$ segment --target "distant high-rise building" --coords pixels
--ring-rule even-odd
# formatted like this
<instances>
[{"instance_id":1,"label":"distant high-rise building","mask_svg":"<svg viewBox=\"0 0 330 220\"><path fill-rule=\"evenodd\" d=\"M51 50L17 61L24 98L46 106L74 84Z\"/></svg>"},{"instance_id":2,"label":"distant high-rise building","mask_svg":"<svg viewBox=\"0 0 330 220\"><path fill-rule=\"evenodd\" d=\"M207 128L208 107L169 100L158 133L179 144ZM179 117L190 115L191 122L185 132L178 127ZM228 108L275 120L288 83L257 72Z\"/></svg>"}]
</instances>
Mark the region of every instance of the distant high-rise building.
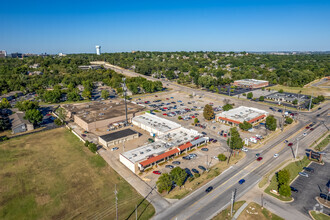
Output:
<instances>
[{"instance_id":1,"label":"distant high-rise building","mask_svg":"<svg viewBox=\"0 0 330 220\"><path fill-rule=\"evenodd\" d=\"M0 53L0 57L6 57L7 55L6 51L5 50L1 50Z\"/></svg>"},{"instance_id":2,"label":"distant high-rise building","mask_svg":"<svg viewBox=\"0 0 330 220\"><path fill-rule=\"evenodd\" d=\"M13 58L22 58L23 56L23 54L21 53L12 53L11 56Z\"/></svg>"},{"instance_id":3,"label":"distant high-rise building","mask_svg":"<svg viewBox=\"0 0 330 220\"><path fill-rule=\"evenodd\" d=\"M101 54L101 46L98 46L97 44L96 49L96 54L99 55Z\"/></svg>"}]
</instances>

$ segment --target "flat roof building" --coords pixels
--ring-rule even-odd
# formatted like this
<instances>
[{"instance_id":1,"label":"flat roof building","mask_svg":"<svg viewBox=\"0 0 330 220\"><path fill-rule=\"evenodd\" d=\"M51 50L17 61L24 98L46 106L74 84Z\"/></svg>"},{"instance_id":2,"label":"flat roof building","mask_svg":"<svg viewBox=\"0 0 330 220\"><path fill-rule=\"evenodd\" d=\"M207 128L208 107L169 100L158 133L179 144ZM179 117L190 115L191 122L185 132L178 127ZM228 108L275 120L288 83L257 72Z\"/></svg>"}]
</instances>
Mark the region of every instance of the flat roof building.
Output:
<instances>
[{"instance_id":1,"label":"flat roof building","mask_svg":"<svg viewBox=\"0 0 330 220\"><path fill-rule=\"evenodd\" d=\"M301 104L309 100L309 97L306 95L292 93L288 93L284 92L282 93L276 92L278 93L275 93L265 96L266 99L268 99L279 102L288 102L292 103L295 99Z\"/></svg>"},{"instance_id":2,"label":"flat roof building","mask_svg":"<svg viewBox=\"0 0 330 220\"><path fill-rule=\"evenodd\" d=\"M107 127L114 123L124 122L126 120L125 113L125 105L123 100L104 100L106 101L91 102L87 103L73 104L66 104L61 106L67 111L67 117L73 119L75 123L85 130L89 131L103 127ZM127 101L127 109L128 121L129 121L145 108L144 107Z\"/></svg>"},{"instance_id":3,"label":"flat roof building","mask_svg":"<svg viewBox=\"0 0 330 220\"><path fill-rule=\"evenodd\" d=\"M252 89L265 87L269 85L269 82L264 80L248 79L241 79L243 80L238 80L234 81L233 85L240 87L248 88L252 88Z\"/></svg>"},{"instance_id":4,"label":"flat roof building","mask_svg":"<svg viewBox=\"0 0 330 220\"><path fill-rule=\"evenodd\" d=\"M98 140L103 146L107 147L128 141L139 137L139 133L131 129L126 129L100 136Z\"/></svg>"},{"instance_id":5,"label":"flat roof building","mask_svg":"<svg viewBox=\"0 0 330 220\"><path fill-rule=\"evenodd\" d=\"M170 131L181 127L181 125L177 123L171 121L157 116L149 113L145 113L145 114L135 117L132 120L132 124L142 129L160 136Z\"/></svg>"},{"instance_id":6,"label":"flat roof building","mask_svg":"<svg viewBox=\"0 0 330 220\"><path fill-rule=\"evenodd\" d=\"M216 120L219 122L231 125L236 125L236 126L245 121L250 123L253 124L257 123L263 120L267 117L268 113L268 112L256 108L241 106L240 107L226 111L220 113L216 115Z\"/></svg>"},{"instance_id":7,"label":"flat roof building","mask_svg":"<svg viewBox=\"0 0 330 220\"><path fill-rule=\"evenodd\" d=\"M195 130L182 127L178 124L166 119L161 118L157 116L147 113L143 114L145 115L138 116L132 119L133 124L139 122L141 126L140 127L152 133L157 135L154 142L137 148L120 154L119 157L121 162L134 173L145 170L147 168L187 151L196 146L198 146L208 142L209 138L202 135ZM159 122L161 125L156 124L153 122ZM149 124L144 122L151 122ZM145 119L149 117L149 120ZM135 120L138 118L140 120Z\"/></svg>"}]
</instances>

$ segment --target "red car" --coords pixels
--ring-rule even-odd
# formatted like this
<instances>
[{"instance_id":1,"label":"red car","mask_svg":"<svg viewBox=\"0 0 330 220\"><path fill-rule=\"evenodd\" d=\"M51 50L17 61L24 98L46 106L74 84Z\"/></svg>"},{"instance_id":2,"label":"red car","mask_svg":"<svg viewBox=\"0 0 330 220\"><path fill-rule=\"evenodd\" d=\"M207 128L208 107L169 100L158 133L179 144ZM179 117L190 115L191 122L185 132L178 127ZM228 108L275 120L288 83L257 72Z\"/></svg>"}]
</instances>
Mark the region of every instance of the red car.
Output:
<instances>
[{"instance_id":1,"label":"red car","mask_svg":"<svg viewBox=\"0 0 330 220\"><path fill-rule=\"evenodd\" d=\"M46 116L50 116L52 115L48 113L47 115L46 113Z\"/></svg>"},{"instance_id":2,"label":"red car","mask_svg":"<svg viewBox=\"0 0 330 220\"><path fill-rule=\"evenodd\" d=\"M155 97L158 97L156 94Z\"/></svg>"},{"instance_id":3,"label":"red car","mask_svg":"<svg viewBox=\"0 0 330 220\"><path fill-rule=\"evenodd\" d=\"M315 128L310 128L311 131L315 130L313 129Z\"/></svg>"},{"instance_id":4,"label":"red car","mask_svg":"<svg viewBox=\"0 0 330 220\"><path fill-rule=\"evenodd\" d=\"M195 116L192 116L192 118L195 118Z\"/></svg>"},{"instance_id":5,"label":"red car","mask_svg":"<svg viewBox=\"0 0 330 220\"><path fill-rule=\"evenodd\" d=\"M293 146L293 143L289 143L288 146L291 146L289 147Z\"/></svg>"},{"instance_id":6,"label":"red car","mask_svg":"<svg viewBox=\"0 0 330 220\"><path fill-rule=\"evenodd\" d=\"M309 129L311 127L307 126L306 129Z\"/></svg>"},{"instance_id":7,"label":"red car","mask_svg":"<svg viewBox=\"0 0 330 220\"><path fill-rule=\"evenodd\" d=\"M162 114L165 116L167 116L167 113Z\"/></svg>"},{"instance_id":8,"label":"red car","mask_svg":"<svg viewBox=\"0 0 330 220\"><path fill-rule=\"evenodd\" d=\"M161 172L159 171L153 171L154 174L161 175Z\"/></svg>"},{"instance_id":9,"label":"red car","mask_svg":"<svg viewBox=\"0 0 330 220\"><path fill-rule=\"evenodd\" d=\"M262 157L258 157L257 160L257 161L261 161L263 158Z\"/></svg>"}]
</instances>

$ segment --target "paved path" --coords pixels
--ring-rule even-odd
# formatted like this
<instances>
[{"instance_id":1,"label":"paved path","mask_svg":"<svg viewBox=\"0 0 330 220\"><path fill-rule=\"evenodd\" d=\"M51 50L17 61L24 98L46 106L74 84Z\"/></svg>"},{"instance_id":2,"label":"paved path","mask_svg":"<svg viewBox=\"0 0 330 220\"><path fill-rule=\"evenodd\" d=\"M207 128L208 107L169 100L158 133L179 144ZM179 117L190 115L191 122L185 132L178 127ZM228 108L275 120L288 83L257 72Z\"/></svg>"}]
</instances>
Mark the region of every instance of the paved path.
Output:
<instances>
[{"instance_id":1,"label":"paved path","mask_svg":"<svg viewBox=\"0 0 330 220\"><path fill-rule=\"evenodd\" d=\"M107 150L101 149L98 152L111 167L118 173L134 188L153 205L156 211L156 213L166 209L170 204L169 202L160 195L158 193L153 187L149 185L138 177L138 176L134 174L123 165L116 159L107 152Z\"/></svg>"},{"instance_id":2,"label":"paved path","mask_svg":"<svg viewBox=\"0 0 330 220\"><path fill-rule=\"evenodd\" d=\"M248 206L248 203L244 203L238 210L235 214L233 218L233 220L236 220L244 209Z\"/></svg>"}]
</instances>

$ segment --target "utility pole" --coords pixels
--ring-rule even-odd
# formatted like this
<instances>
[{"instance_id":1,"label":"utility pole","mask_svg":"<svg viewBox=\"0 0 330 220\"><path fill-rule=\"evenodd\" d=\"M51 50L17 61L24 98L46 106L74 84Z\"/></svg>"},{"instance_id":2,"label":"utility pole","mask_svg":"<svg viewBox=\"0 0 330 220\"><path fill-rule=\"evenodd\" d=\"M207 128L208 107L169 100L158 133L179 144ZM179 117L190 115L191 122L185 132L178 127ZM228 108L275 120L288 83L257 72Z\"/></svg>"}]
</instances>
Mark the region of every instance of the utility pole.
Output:
<instances>
[{"instance_id":1,"label":"utility pole","mask_svg":"<svg viewBox=\"0 0 330 220\"><path fill-rule=\"evenodd\" d=\"M118 199L117 195L118 193L116 189L116 183L115 185L115 192L114 190L115 198L116 212L116 220L118 220Z\"/></svg>"},{"instance_id":2,"label":"utility pole","mask_svg":"<svg viewBox=\"0 0 330 220\"><path fill-rule=\"evenodd\" d=\"M232 216L233 209L234 197L234 191L232 191L231 205L231 218Z\"/></svg>"},{"instance_id":3,"label":"utility pole","mask_svg":"<svg viewBox=\"0 0 330 220\"><path fill-rule=\"evenodd\" d=\"M297 138L297 144L295 156L295 159L297 159L298 150L299 144L299 138Z\"/></svg>"},{"instance_id":4,"label":"utility pole","mask_svg":"<svg viewBox=\"0 0 330 220\"><path fill-rule=\"evenodd\" d=\"M124 94L125 108L125 112L126 120L125 125L129 124L128 123L127 108L127 104L126 99L127 89L125 81L126 81L126 78L121 79L123 80L123 88Z\"/></svg>"},{"instance_id":5,"label":"utility pole","mask_svg":"<svg viewBox=\"0 0 330 220\"><path fill-rule=\"evenodd\" d=\"M312 95L310 101L309 106L309 110L310 112L312 101ZM313 93L312 94L313 96Z\"/></svg>"}]
</instances>

